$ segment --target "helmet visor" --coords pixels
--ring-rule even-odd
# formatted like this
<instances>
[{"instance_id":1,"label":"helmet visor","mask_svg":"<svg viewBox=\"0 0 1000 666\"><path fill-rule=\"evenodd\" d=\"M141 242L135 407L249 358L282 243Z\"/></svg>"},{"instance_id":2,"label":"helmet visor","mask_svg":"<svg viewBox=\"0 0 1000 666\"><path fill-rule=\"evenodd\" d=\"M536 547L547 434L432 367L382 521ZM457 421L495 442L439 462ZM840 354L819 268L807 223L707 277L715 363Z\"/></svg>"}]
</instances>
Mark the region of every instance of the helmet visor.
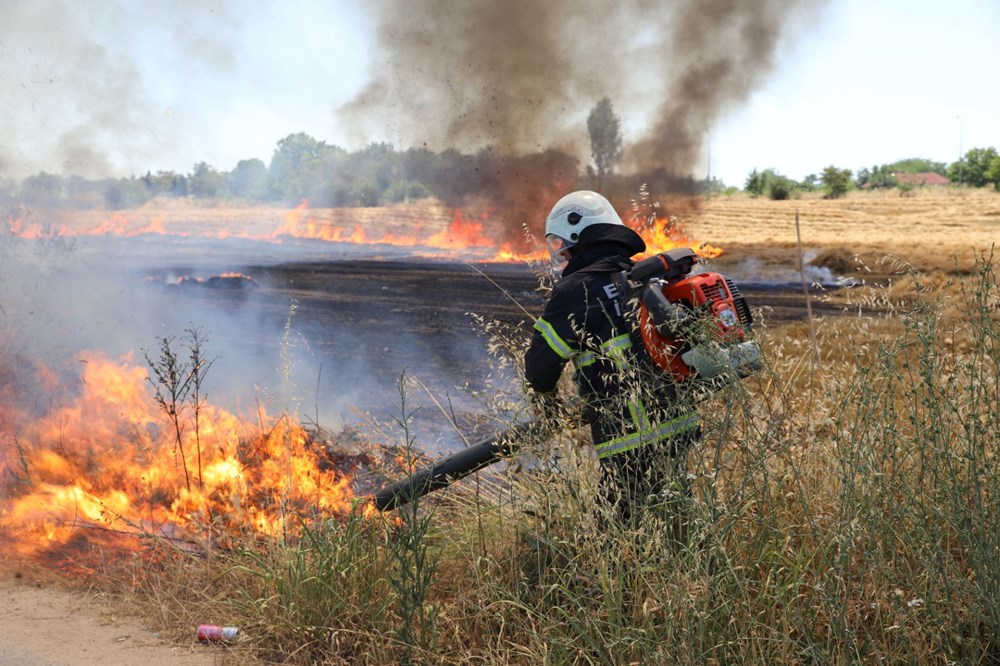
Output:
<instances>
[{"instance_id":1,"label":"helmet visor","mask_svg":"<svg viewBox=\"0 0 1000 666\"><path fill-rule=\"evenodd\" d=\"M553 273L558 275L565 269L569 261L568 250L575 245L561 237L553 234L546 235L546 243Z\"/></svg>"}]
</instances>

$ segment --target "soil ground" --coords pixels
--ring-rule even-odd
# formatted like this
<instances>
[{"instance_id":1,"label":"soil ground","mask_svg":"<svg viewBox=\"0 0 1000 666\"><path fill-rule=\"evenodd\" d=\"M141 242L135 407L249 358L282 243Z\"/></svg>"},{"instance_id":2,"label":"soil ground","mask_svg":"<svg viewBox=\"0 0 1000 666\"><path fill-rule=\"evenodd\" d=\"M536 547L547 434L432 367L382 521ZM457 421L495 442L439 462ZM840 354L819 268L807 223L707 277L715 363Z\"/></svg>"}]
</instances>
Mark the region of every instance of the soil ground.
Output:
<instances>
[{"instance_id":1,"label":"soil ground","mask_svg":"<svg viewBox=\"0 0 1000 666\"><path fill-rule=\"evenodd\" d=\"M191 645L171 645L134 618L118 616L111 605L98 597L82 592L76 592L30 577L16 577L7 571L0 574L0 665L12 666L211 666L224 649L211 645L197 645L193 627Z\"/></svg>"}]
</instances>

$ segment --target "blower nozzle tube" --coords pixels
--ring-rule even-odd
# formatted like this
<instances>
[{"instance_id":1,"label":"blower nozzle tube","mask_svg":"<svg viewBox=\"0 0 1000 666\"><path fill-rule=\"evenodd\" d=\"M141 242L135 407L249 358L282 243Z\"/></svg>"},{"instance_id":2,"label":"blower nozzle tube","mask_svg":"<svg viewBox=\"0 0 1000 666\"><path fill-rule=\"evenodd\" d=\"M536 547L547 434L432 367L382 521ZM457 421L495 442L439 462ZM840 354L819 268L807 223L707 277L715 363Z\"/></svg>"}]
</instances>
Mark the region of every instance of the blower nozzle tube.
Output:
<instances>
[{"instance_id":1,"label":"blower nozzle tube","mask_svg":"<svg viewBox=\"0 0 1000 666\"><path fill-rule=\"evenodd\" d=\"M517 425L492 435L436 462L429 468L417 471L405 478L380 490L372 496L372 502L379 511L385 511L403 506L433 491L447 486L456 481L498 461L515 450L518 440L538 427L532 422Z\"/></svg>"}]
</instances>

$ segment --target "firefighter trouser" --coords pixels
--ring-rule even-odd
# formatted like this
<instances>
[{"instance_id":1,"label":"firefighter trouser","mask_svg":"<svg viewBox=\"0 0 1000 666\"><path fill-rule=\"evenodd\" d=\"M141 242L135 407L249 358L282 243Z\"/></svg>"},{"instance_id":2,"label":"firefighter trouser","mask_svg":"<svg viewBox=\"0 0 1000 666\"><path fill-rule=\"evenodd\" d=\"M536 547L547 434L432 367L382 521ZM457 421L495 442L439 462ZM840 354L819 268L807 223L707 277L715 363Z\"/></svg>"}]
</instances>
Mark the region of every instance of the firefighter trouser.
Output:
<instances>
[{"instance_id":1,"label":"firefighter trouser","mask_svg":"<svg viewBox=\"0 0 1000 666\"><path fill-rule=\"evenodd\" d=\"M658 443L653 443L601 459L601 486L602 494L624 525L635 526L644 510L651 509L663 514L674 514L668 518L673 521L685 522L687 517L682 514L691 494L690 486L687 476L687 454L692 444L700 438L700 429L696 427Z\"/></svg>"}]
</instances>

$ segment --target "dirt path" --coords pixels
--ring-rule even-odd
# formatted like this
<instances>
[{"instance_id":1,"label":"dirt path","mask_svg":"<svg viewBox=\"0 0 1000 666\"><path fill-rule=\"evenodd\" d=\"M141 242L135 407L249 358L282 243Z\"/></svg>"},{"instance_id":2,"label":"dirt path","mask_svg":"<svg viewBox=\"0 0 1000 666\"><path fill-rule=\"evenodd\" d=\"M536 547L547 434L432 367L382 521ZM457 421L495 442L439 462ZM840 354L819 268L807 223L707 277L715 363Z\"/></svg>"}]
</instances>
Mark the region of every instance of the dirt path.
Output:
<instances>
[{"instance_id":1,"label":"dirt path","mask_svg":"<svg viewBox=\"0 0 1000 666\"><path fill-rule=\"evenodd\" d=\"M170 645L134 619L117 617L111 608L94 597L48 585L41 585L25 578L17 579L7 571L0 578L0 666L211 666L222 653L215 646L199 645L192 640L190 645Z\"/></svg>"}]
</instances>

